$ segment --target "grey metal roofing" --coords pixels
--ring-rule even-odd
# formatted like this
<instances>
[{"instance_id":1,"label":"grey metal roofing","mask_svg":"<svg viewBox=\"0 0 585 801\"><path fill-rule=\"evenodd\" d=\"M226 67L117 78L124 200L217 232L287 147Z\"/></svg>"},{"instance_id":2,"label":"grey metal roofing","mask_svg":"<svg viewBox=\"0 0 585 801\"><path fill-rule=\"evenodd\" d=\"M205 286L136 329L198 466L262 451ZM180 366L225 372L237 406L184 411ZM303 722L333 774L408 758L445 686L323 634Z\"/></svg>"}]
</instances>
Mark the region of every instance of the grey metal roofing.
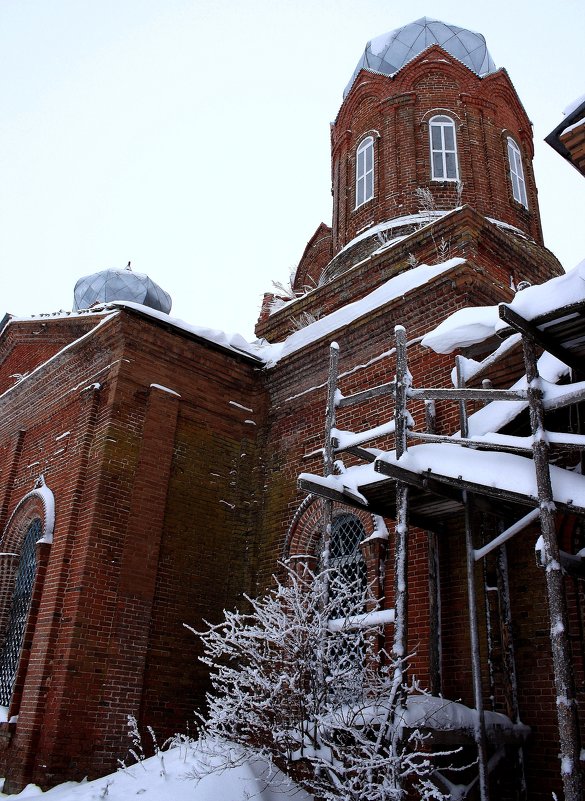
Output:
<instances>
[{"instance_id":1,"label":"grey metal roofing","mask_svg":"<svg viewBox=\"0 0 585 801\"><path fill-rule=\"evenodd\" d=\"M116 301L128 301L140 304L168 314L171 310L172 302L170 295L166 292L145 274L134 272L128 268L122 269L108 269L96 272L81 278L77 281L74 291L74 310L87 309L98 303L106 303Z\"/></svg>"},{"instance_id":2,"label":"grey metal roofing","mask_svg":"<svg viewBox=\"0 0 585 801\"><path fill-rule=\"evenodd\" d=\"M496 66L488 51L485 39L482 34L427 17L423 17L415 21L369 41L344 92L344 98L348 93L359 71L365 69L391 76L400 70L405 64L431 45L438 44L472 71L480 76L496 71Z\"/></svg>"}]
</instances>

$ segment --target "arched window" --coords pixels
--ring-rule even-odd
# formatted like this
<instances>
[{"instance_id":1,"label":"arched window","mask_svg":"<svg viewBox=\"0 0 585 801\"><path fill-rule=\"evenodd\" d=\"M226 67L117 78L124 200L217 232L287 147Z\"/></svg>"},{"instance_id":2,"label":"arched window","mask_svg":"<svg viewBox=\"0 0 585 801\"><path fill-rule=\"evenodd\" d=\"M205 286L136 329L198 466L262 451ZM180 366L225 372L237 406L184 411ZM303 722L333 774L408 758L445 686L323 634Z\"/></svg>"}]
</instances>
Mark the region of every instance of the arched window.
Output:
<instances>
[{"instance_id":1,"label":"arched window","mask_svg":"<svg viewBox=\"0 0 585 801\"><path fill-rule=\"evenodd\" d=\"M374 141L372 136L367 136L360 144L356 153L356 208L362 205L366 202L372 199L374 192Z\"/></svg>"},{"instance_id":2,"label":"arched window","mask_svg":"<svg viewBox=\"0 0 585 801\"><path fill-rule=\"evenodd\" d=\"M7 623L0 652L0 705L5 706L9 705L15 680L27 622L36 571L36 544L43 534L42 523L38 517L30 522L25 534L18 562L11 601L7 611Z\"/></svg>"},{"instance_id":3,"label":"arched window","mask_svg":"<svg viewBox=\"0 0 585 801\"><path fill-rule=\"evenodd\" d=\"M507 148L512 189L513 196L516 201L520 203L526 208L528 208L527 196L526 191L521 152L516 142L510 137L507 138Z\"/></svg>"},{"instance_id":4,"label":"arched window","mask_svg":"<svg viewBox=\"0 0 585 801\"><path fill-rule=\"evenodd\" d=\"M429 125L431 164L431 176L433 180L442 180L455 181L459 180L455 125L454 120L444 114L431 118Z\"/></svg>"},{"instance_id":5,"label":"arched window","mask_svg":"<svg viewBox=\"0 0 585 801\"><path fill-rule=\"evenodd\" d=\"M32 634L38 613L43 580L46 573L55 520L55 507L53 494L40 475L32 490L22 497L10 515L0 539L0 706L10 706L10 715L16 715L21 698L31 649L27 631Z\"/></svg>"}]
</instances>

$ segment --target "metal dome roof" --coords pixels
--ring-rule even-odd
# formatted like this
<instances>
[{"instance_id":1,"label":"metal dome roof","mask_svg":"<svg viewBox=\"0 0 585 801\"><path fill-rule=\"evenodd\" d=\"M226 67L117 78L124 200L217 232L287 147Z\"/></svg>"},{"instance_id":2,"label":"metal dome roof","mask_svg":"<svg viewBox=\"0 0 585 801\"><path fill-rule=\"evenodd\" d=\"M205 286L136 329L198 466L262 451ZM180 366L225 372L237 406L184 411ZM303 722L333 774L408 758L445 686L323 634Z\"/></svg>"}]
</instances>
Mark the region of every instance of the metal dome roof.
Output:
<instances>
[{"instance_id":1,"label":"metal dome roof","mask_svg":"<svg viewBox=\"0 0 585 801\"><path fill-rule=\"evenodd\" d=\"M133 272L129 266L124 269L107 269L90 274L79 279L74 287L74 310L90 308L97 303L104 303L114 301L131 301L167 313L171 311L172 301L170 295L144 274Z\"/></svg>"},{"instance_id":2,"label":"metal dome roof","mask_svg":"<svg viewBox=\"0 0 585 801\"><path fill-rule=\"evenodd\" d=\"M475 73L482 76L495 71L496 67L487 49L485 38L481 34L427 17L423 17L416 21L375 38L368 42L349 83L343 93L346 97L357 75L362 68L388 75L394 74L408 62L432 44L439 45Z\"/></svg>"}]
</instances>

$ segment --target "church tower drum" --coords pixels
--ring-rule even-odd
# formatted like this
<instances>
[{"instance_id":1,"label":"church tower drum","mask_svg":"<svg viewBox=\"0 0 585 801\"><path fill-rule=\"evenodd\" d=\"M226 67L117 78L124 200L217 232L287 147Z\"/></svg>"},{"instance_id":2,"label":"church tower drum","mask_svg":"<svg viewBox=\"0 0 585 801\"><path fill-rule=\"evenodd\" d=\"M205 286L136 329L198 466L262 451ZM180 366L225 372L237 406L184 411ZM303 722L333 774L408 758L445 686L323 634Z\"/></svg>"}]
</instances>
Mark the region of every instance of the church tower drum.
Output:
<instances>
[{"instance_id":1,"label":"church tower drum","mask_svg":"<svg viewBox=\"0 0 585 801\"><path fill-rule=\"evenodd\" d=\"M426 17L369 41L345 92L343 103L331 130L333 199L333 255L367 227L420 212L421 204L441 212L467 203L480 213L513 226L542 245L542 233L532 164L533 150L531 124L505 70L496 68L482 35Z\"/></svg>"}]
</instances>

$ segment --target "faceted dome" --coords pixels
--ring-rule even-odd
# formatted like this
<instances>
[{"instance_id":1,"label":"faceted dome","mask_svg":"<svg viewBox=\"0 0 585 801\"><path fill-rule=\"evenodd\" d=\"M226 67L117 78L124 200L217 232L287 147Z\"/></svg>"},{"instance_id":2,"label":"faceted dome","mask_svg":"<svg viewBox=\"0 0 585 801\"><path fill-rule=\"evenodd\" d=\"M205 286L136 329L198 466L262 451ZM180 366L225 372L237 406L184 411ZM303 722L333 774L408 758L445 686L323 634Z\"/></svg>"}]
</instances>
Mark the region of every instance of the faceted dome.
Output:
<instances>
[{"instance_id":1,"label":"faceted dome","mask_svg":"<svg viewBox=\"0 0 585 801\"><path fill-rule=\"evenodd\" d=\"M489 53L484 37L480 34L427 17L423 18L378 37L368 42L349 83L343 93L346 97L357 75L362 68L387 75L392 75L402 68L406 63L433 44L439 45L475 73L482 76L495 71L496 67Z\"/></svg>"},{"instance_id":2,"label":"faceted dome","mask_svg":"<svg viewBox=\"0 0 585 801\"><path fill-rule=\"evenodd\" d=\"M144 274L133 272L129 266L124 269L107 269L83 277L78 280L74 289L74 310L91 308L94 304L115 301L129 301L149 307L168 314L171 309L172 303L171 296Z\"/></svg>"}]
</instances>

